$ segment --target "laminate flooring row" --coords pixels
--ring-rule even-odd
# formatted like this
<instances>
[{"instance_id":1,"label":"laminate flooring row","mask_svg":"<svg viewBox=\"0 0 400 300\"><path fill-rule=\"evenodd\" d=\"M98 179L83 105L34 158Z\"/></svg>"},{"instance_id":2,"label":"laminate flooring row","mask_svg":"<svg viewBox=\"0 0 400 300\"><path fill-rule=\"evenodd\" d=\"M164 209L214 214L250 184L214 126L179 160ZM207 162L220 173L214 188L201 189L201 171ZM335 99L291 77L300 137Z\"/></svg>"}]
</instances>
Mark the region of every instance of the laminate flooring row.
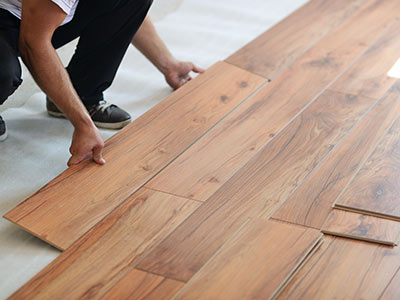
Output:
<instances>
[{"instance_id":1,"label":"laminate flooring row","mask_svg":"<svg viewBox=\"0 0 400 300\"><path fill-rule=\"evenodd\" d=\"M217 64L189 83L106 142L105 155L107 165L98 166L88 161L69 169L7 214L6 218L65 252L13 295L9 299L58 299L68 294L68 299L376 299L396 299L399 265L398 221L363 215L368 209L351 212L331 208L336 201L357 201L360 205L387 198L392 217L396 215L396 176L398 153L396 145L400 111L400 81L387 76L387 72L400 56L400 38L396 30L400 25L400 3L392 0L343 0L331 1L313 0L223 62ZM325 233L354 238L348 239L321 235L322 226ZM381 216L389 216L374 206L374 211ZM366 197L359 198L361 188Z\"/></svg>"}]
</instances>

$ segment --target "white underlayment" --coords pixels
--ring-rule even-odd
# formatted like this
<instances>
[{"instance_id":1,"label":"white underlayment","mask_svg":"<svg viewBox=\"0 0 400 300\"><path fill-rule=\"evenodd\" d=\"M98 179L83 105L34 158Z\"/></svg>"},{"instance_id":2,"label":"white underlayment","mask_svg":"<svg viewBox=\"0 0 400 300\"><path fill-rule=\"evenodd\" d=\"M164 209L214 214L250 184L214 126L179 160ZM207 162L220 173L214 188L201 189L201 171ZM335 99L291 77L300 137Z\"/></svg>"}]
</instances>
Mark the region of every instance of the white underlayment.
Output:
<instances>
[{"instance_id":1,"label":"white underlayment","mask_svg":"<svg viewBox=\"0 0 400 300\"><path fill-rule=\"evenodd\" d=\"M248 2L240 0L154 0L151 15L160 34L176 57L182 60L192 61L205 68L225 58L279 21L306 2L306 0L253 0ZM65 120L48 117L45 110L44 96L33 82L25 69L23 86L0 109L10 108L1 114L5 118L8 128L9 138L0 145L0 214L3 215L64 170L69 156L68 150L72 133L72 126ZM59 251L27 233L2 218L0 224L0 299L4 299L43 268L58 255ZM106 99L125 108L135 119L172 92L158 71L134 48L130 47L113 85L106 93ZM58 51L66 63L73 50L73 43ZM114 131L101 130L105 139L113 135Z\"/></svg>"}]
</instances>

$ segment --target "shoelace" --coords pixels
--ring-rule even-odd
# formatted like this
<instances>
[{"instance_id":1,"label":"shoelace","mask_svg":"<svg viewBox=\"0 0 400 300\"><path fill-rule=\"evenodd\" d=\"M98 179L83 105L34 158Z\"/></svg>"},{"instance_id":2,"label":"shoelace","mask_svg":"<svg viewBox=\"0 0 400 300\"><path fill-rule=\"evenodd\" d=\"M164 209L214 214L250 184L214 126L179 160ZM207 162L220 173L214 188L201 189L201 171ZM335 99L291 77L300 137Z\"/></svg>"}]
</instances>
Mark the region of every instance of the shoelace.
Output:
<instances>
[{"instance_id":1,"label":"shoelace","mask_svg":"<svg viewBox=\"0 0 400 300\"><path fill-rule=\"evenodd\" d=\"M114 105L107 102L105 100L101 100L103 101L100 101L98 105L93 106L90 110L90 114L91 114L99 110L104 113L106 110L108 108Z\"/></svg>"}]
</instances>

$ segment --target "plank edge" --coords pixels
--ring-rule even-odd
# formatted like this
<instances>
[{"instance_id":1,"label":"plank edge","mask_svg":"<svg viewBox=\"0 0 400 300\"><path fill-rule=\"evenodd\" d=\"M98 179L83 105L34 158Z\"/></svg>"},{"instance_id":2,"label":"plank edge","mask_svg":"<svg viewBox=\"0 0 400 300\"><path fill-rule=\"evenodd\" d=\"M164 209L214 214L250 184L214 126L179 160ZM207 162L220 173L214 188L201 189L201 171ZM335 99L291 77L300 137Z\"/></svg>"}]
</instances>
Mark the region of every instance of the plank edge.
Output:
<instances>
[{"instance_id":1,"label":"plank edge","mask_svg":"<svg viewBox=\"0 0 400 300\"><path fill-rule=\"evenodd\" d=\"M334 203L333 208L340 210L348 211L350 212L368 215L369 216L378 217L382 218L396 221L400 221L400 216L391 215L387 214L359 208L356 208L337 203Z\"/></svg>"},{"instance_id":2,"label":"plank edge","mask_svg":"<svg viewBox=\"0 0 400 300\"><path fill-rule=\"evenodd\" d=\"M394 242L382 240L379 240L371 238L365 238L349 234L342 233L334 231L326 230L327 229L323 229L320 231L324 234L334 236L342 237L344 238L358 240L373 243L389 246L391 246L393 247L397 245L397 240Z\"/></svg>"},{"instance_id":3,"label":"plank edge","mask_svg":"<svg viewBox=\"0 0 400 300\"><path fill-rule=\"evenodd\" d=\"M294 277L303 267L311 258L324 242L323 236L321 233L319 236L313 244L308 250L305 255L300 261L293 269L280 285L274 292L273 295L267 300L276 300L285 288L291 281Z\"/></svg>"}]
</instances>

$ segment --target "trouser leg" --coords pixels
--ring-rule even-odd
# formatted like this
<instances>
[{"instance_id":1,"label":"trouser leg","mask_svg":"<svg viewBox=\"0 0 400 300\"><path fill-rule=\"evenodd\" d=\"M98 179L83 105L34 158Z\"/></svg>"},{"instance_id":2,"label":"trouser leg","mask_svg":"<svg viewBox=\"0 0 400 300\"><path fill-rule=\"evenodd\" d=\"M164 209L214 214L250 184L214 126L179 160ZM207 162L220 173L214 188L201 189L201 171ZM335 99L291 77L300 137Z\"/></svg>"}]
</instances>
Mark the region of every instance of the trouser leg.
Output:
<instances>
[{"instance_id":1,"label":"trouser leg","mask_svg":"<svg viewBox=\"0 0 400 300\"><path fill-rule=\"evenodd\" d=\"M18 58L18 52L17 48L19 32L19 20L8 12L4 10L0 9L0 105L4 103L7 99L18 87L22 83L21 74L21 67Z\"/></svg>"},{"instance_id":2,"label":"trouser leg","mask_svg":"<svg viewBox=\"0 0 400 300\"><path fill-rule=\"evenodd\" d=\"M151 4L151 0L110 0L106 1L94 0L81 0L77 8L76 14L71 22L57 29L53 37L53 46L59 47L79 36L80 38L75 52L67 68L70 77L75 89L83 101L86 105L95 104L103 99L103 92L111 85L122 60L130 43L143 21Z\"/></svg>"}]
</instances>

